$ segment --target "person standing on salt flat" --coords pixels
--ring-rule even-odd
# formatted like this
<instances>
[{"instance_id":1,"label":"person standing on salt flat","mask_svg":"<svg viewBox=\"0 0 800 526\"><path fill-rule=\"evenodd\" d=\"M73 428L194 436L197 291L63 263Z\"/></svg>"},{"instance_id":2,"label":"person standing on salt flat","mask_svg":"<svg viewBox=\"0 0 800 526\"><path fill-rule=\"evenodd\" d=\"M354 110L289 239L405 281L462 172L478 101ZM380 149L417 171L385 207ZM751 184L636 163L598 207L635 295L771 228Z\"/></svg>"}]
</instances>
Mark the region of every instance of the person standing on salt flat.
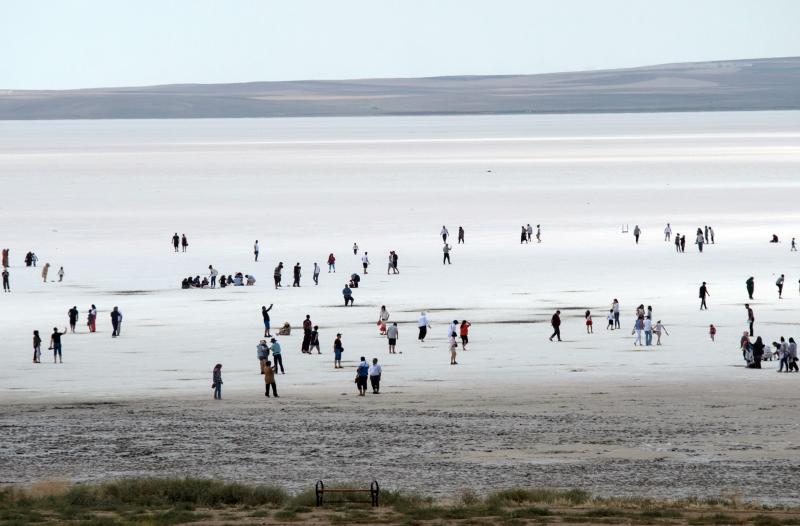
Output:
<instances>
[{"instance_id":1,"label":"person standing on salt flat","mask_svg":"<svg viewBox=\"0 0 800 526\"><path fill-rule=\"evenodd\" d=\"M639 242L639 238L641 234L641 230L638 225L636 225L633 231L633 232L635 239L635 243L638 244Z\"/></svg>"},{"instance_id":2,"label":"person standing on salt flat","mask_svg":"<svg viewBox=\"0 0 800 526\"><path fill-rule=\"evenodd\" d=\"M749 327L749 334L752 338L754 335L754 313L752 309L749 304L744 304L747 312L747 319Z\"/></svg>"},{"instance_id":3,"label":"person standing on salt flat","mask_svg":"<svg viewBox=\"0 0 800 526\"><path fill-rule=\"evenodd\" d=\"M394 252L390 250L388 257L387 275L389 275L392 271L394 267L394 256L393 258Z\"/></svg>"},{"instance_id":4,"label":"person standing on salt flat","mask_svg":"<svg viewBox=\"0 0 800 526\"><path fill-rule=\"evenodd\" d=\"M70 330L73 333L75 333L75 329L79 316L79 312L76 306L74 306L68 310L68 318Z\"/></svg>"},{"instance_id":5,"label":"person standing on salt flat","mask_svg":"<svg viewBox=\"0 0 800 526\"><path fill-rule=\"evenodd\" d=\"M319 281L319 275L321 271L320 267L319 266L316 262L314 262L314 266L313 273L312 275L315 286L318 285Z\"/></svg>"},{"instance_id":6,"label":"person standing on salt flat","mask_svg":"<svg viewBox=\"0 0 800 526\"><path fill-rule=\"evenodd\" d=\"M778 279L777 278L776 285L778 289L778 295L779 299L782 299L782 292L784 285L785 279L785 275L783 274L782 273Z\"/></svg>"},{"instance_id":7,"label":"person standing on salt flat","mask_svg":"<svg viewBox=\"0 0 800 526\"><path fill-rule=\"evenodd\" d=\"M63 267L60 267L58 272L57 274L59 279L57 280L60 282L62 282L65 274Z\"/></svg>"},{"instance_id":8,"label":"person standing on salt flat","mask_svg":"<svg viewBox=\"0 0 800 526\"><path fill-rule=\"evenodd\" d=\"M531 225L529 224L526 225L527 242L530 243L532 240L533 233L533 229Z\"/></svg>"},{"instance_id":9,"label":"person standing on salt flat","mask_svg":"<svg viewBox=\"0 0 800 526\"><path fill-rule=\"evenodd\" d=\"M607 323L606 330L614 330L614 312L613 308L609 309L609 313L607 315Z\"/></svg>"},{"instance_id":10,"label":"person standing on salt flat","mask_svg":"<svg viewBox=\"0 0 800 526\"><path fill-rule=\"evenodd\" d=\"M634 346L642 346L642 332L644 328L644 320L643 316L639 316L636 320L631 334L636 336L634 342Z\"/></svg>"},{"instance_id":11,"label":"person standing on salt flat","mask_svg":"<svg viewBox=\"0 0 800 526\"><path fill-rule=\"evenodd\" d=\"M121 327L122 318L122 314L116 306L115 306L110 314L111 321L112 325L112 337L118 337L120 333Z\"/></svg>"},{"instance_id":12,"label":"person standing on salt flat","mask_svg":"<svg viewBox=\"0 0 800 526\"><path fill-rule=\"evenodd\" d=\"M462 343L462 350L466 351L466 346L469 342L469 328L471 327L471 323L466 320L462 320L460 327L460 335Z\"/></svg>"},{"instance_id":13,"label":"person standing on salt flat","mask_svg":"<svg viewBox=\"0 0 800 526\"><path fill-rule=\"evenodd\" d=\"M62 348L61 337L67 334L67 329L65 328L63 332L59 332L55 326L53 332L51 336L50 347L53 351L54 359L54 363L58 362L63 363L62 356Z\"/></svg>"},{"instance_id":14,"label":"person standing on salt flat","mask_svg":"<svg viewBox=\"0 0 800 526\"><path fill-rule=\"evenodd\" d=\"M590 310L586 310L585 315L585 322L587 333L588 334L592 334L593 332L593 323L591 314Z\"/></svg>"},{"instance_id":15,"label":"person standing on salt flat","mask_svg":"<svg viewBox=\"0 0 800 526\"><path fill-rule=\"evenodd\" d=\"M552 334L549 339L552 343L554 337L557 337L559 342L561 341L560 328L561 323L560 314L561 314L560 310L557 310L551 319L551 325L554 330L553 334Z\"/></svg>"},{"instance_id":16,"label":"person standing on salt flat","mask_svg":"<svg viewBox=\"0 0 800 526\"><path fill-rule=\"evenodd\" d=\"M279 262L278 266L275 267L274 272L274 279L275 289L277 289L281 287L281 281L282 277L281 274L283 267L283 263Z\"/></svg>"},{"instance_id":17,"label":"person standing on salt flat","mask_svg":"<svg viewBox=\"0 0 800 526\"><path fill-rule=\"evenodd\" d=\"M703 246L705 242L705 240L701 229L699 228L698 227L696 238L696 244L698 247L699 252L702 253L703 251Z\"/></svg>"},{"instance_id":18,"label":"person standing on salt flat","mask_svg":"<svg viewBox=\"0 0 800 526\"><path fill-rule=\"evenodd\" d=\"M398 259L399 259L398 255L396 251L391 251L392 260L393 274L399 274L398 263Z\"/></svg>"},{"instance_id":19,"label":"person standing on salt flat","mask_svg":"<svg viewBox=\"0 0 800 526\"><path fill-rule=\"evenodd\" d=\"M653 330L656 335L657 339L655 344L661 346L661 340L662 332L667 335L669 335L665 327L661 322L661 320L658 320Z\"/></svg>"},{"instance_id":20,"label":"person standing on salt flat","mask_svg":"<svg viewBox=\"0 0 800 526\"><path fill-rule=\"evenodd\" d=\"M449 233L445 225L444 224L440 232L441 237L442 235L443 243L447 244L447 238L449 235Z\"/></svg>"},{"instance_id":21,"label":"person standing on salt flat","mask_svg":"<svg viewBox=\"0 0 800 526\"><path fill-rule=\"evenodd\" d=\"M185 234L182 234L181 240L182 252L186 253L188 246L188 240Z\"/></svg>"},{"instance_id":22,"label":"person standing on salt flat","mask_svg":"<svg viewBox=\"0 0 800 526\"><path fill-rule=\"evenodd\" d=\"M3 250L2 248L2 267L5 268L9 267L9 254L10 250L8 248L4 248Z\"/></svg>"},{"instance_id":23,"label":"person standing on salt flat","mask_svg":"<svg viewBox=\"0 0 800 526\"><path fill-rule=\"evenodd\" d=\"M462 244L465 243L465 232L462 226L459 226L458 233L458 241L457 239L458 244Z\"/></svg>"},{"instance_id":24,"label":"person standing on salt flat","mask_svg":"<svg viewBox=\"0 0 800 526\"><path fill-rule=\"evenodd\" d=\"M706 309L707 311L706 298L711 296L707 287L707 283L704 281L699 289L699 298L701 299L700 310Z\"/></svg>"},{"instance_id":25,"label":"person standing on salt flat","mask_svg":"<svg viewBox=\"0 0 800 526\"><path fill-rule=\"evenodd\" d=\"M369 260L368 256L368 252L365 251L365 252L362 258L362 263L363 269L365 276L368 272L368 267L370 263Z\"/></svg>"},{"instance_id":26,"label":"person standing on salt flat","mask_svg":"<svg viewBox=\"0 0 800 526\"><path fill-rule=\"evenodd\" d=\"M706 224L704 227L704 239L706 244L710 243L709 242L709 228Z\"/></svg>"},{"instance_id":27,"label":"person standing on salt flat","mask_svg":"<svg viewBox=\"0 0 800 526\"><path fill-rule=\"evenodd\" d=\"M310 315L306 315L306 319L302 322L303 336L301 347L301 352L310 354L310 348L311 336L313 324L310 319Z\"/></svg>"},{"instance_id":28,"label":"person standing on salt flat","mask_svg":"<svg viewBox=\"0 0 800 526\"><path fill-rule=\"evenodd\" d=\"M211 265L208 266L209 271L210 281L210 286L212 289L216 287L216 283L218 274L218 271Z\"/></svg>"},{"instance_id":29,"label":"person standing on salt flat","mask_svg":"<svg viewBox=\"0 0 800 526\"><path fill-rule=\"evenodd\" d=\"M419 333L418 340L424 343L425 338L427 334L427 330L430 328L430 324L426 315L425 312L421 312L421 316L418 320L418 325Z\"/></svg>"},{"instance_id":30,"label":"person standing on salt flat","mask_svg":"<svg viewBox=\"0 0 800 526\"><path fill-rule=\"evenodd\" d=\"M643 324L643 328L645 336L645 346L652 346L652 320L649 316L644 318Z\"/></svg>"},{"instance_id":31,"label":"person standing on salt flat","mask_svg":"<svg viewBox=\"0 0 800 526\"><path fill-rule=\"evenodd\" d=\"M318 325L314 325L311 334L309 350L309 354L311 354L311 351L316 348L318 354L322 354L320 349L319 336L319 329Z\"/></svg>"},{"instance_id":32,"label":"person standing on salt flat","mask_svg":"<svg viewBox=\"0 0 800 526\"><path fill-rule=\"evenodd\" d=\"M11 292L10 285L9 277L9 273L6 267L3 267L2 273L2 277L3 291L6 292Z\"/></svg>"},{"instance_id":33,"label":"person standing on salt flat","mask_svg":"<svg viewBox=\"0 0 800 526\"><path fill-rule=\"evenodd\" d=\"M97 309L95 304L91 304L90 308L88 309L87 320L87 324L89 332L92 333L96 332Z\"/></svg>"},{"instance_id":34,"label":"person standing on salt flat","mask_svg":"<svg viewBox=\"0 0 800 526\"><path fill-rule=\"evenodd\" d=\"M266 342L263 338L257 345L257 358L259 362L260 368L260 374L264 374L269 354L269 348Z\"/></svg>"},{"instance_id":35,"label":"person standing on salt flat","mask_svg":"<svg viewBox=\"0 0 800 526\"><path fill-rule=\"evenodd\" d=\"M750 276L746 281L746 287L748 295L750 300L753 300L754 286L754 277Z\"/></svg>"},{"instance_id":36,"label":"person standing on salt flat","mask_svg":"<svg viewBox=\"0 0 800 526\"><path fill-rule=\"evenodd\" d=\"M453 333L457 331L458 325L458 320L453 320L449 326L447 332L446 337L449 337L451 333Z\"/></svg>"},{"instance_id":37,"label":"person standing on salt flat","mask_svg":"<svg viewBox=\"0 0 800 526\"><path fill-rule=\"evenodd\" d=\"M285 374L283 366L282 358L281 347L279 343L276 338L271 338L270 342L272 343L270 350L272 351L274 361L273 366L273 370L277 373L280 367L281 374Z\"/></svg>"},{"instance_id":38,"label":"person standing on salt flat","mask_svg":"<svg viewBox=\"0 0 800 526\"><path fill-rule=\"evenodd\" d=\"M387 328L387 335L389 350L389 354L396 354L396 344L399 337L399 330L396 322L393 322L392 325Z\"/></svg>"},{"instance_id":39,"label":"person standing on salt flat","mask_svg":"<svg viewBox=\"0 0 800 526\"><path fill-rule=\"evenodd\" d=\"M222 378L222 372L221 374L222 364L217 363L213 369L212 374L212 380L213 398L216 400L221 400L221 387L223 383Z\"/></svg>"},{"instance_id":40,"label":"person standing on salt flat","mask_svg":"<svg viewBox=\"0 0 800 526\"><path fill-rule=\"evenodd\" d=\"M612 308L614 315L614 329L621 329L620 322L620 305L617 299L615 298L612 303Z\"/></svg>"},{"instance_id":41,"label":"person standing on salt flat","mask_svg":"<svg viewBox=\"0 0 800 526\"><path fill-rule=\"evenodd\" d=\"M38 330L33 330L33 363L41 363L41 338Z\"/></svg>"},{"instance_id":42,"label":"person standing on salt flat","mask_svg":"<svg viewBox=\"0 0 800 526\"><path fill-rule=\"evenodd\" d=\"M686 236L685 234L681 236L680 244L681 252L682 253L686 252L685 251L686 240Z\"/></svg>"},{"instance_id":43,"label":"person standing on salt flat","mask_svg":"<svg viewBox=\"0 0 800 526\"><path fill-rule=\"evenodd\" d=\"M50 262L46 263L42 269L42 276L43 282L45 282L46 283L49 270L50 266ZM34 265L35 267L35 262Z\"/></svg>"},{"instance_id":44,"label":"person standing on salt flat","mask_svg":"<svg viewBox=\"0 0 800 526\"><path fill-rule=\"evenodd\" d=\"M176 232L173 236L172 239L172 243L174 248L174 252L179 252L180 238Z\"/></svg>"},{"instance_id":45,"label":"person standing on salt flat","mask_svg":"<svg viewBox=\"0 0 800 526\"><path fill-rule=\"evenodd\" d=\"M450 365L457 365L456 357L457 355L457 350L458 346L456 338L456 333L454 330L449 336L449 347L451 356L451 360Z\"/></svg>"},{"instance_id":46,"label":"person standing on salt flat","mask_svg":"<svg viewBox=\"0 0 800 526\"><path fill-rule=\"evenodd\" d=\"M680 253L681 251L681 237L680 233L676 233L674 243L676 251L676 252Z\"/></svg>"},{"instance_id":47,"label":"person standing on salt flat","mask_svg":"<svg viewBox=\"0 0 800 526\"><path fill-rule=\"evenodd\" d=\"M293 268L293 282L292 287L300 287L301 270L301 266L298 261L296 264Z\"/></svg>"},{"instance_id":48,"label":"person standing on salt flat","mask_svg":"<svg viewBox=\"0 0 800 526\"><path fill-rule=\"evenodd\" d=\"M451 247L449 244L445 243L443 247L443 266L445 263L450 264L451 264L450 255Z\"/></svg>"},{"instance_id":49,"label":"person standing on salt flat","mask_svg":"<svg viewBox=\"0 0 800 526\"><path fill-rule=\"evenodd\" d=\"M280 397L277 393L275 377L275 373L270 366L270 361L266 361L266 367L264 371L265 391L265 396L270 398L270 387L272 390L273 394L275 398Z\"/></svg>"},{"instance_id":50,"label":"person standing on salt flat","mask_svg":"<svg viewBox=\"0 0 800 526\"><path fill-rule=\"evenodd\" d=\"M521 229L520 240L520 244L527 243L529 242L527 234L526 226L522 226Z\"/></svg>"},{"instance_id":51,"label":"person standing on salt flat","mask_svg":"<svg viewBox=\"0 0 800 526\"><path fill-rule=\"evenodd\" d=\"M357 243L354 243L353 246L353 251L354 255L357 255L359 247L358 247Z\"/></svg>"},{"instance_id":52,"label":"person standing on salt flat","mask_svg":"<svg viewBox=\"0 0 800 526\"><path fill-rule=\"evenodd\" d=\"M715 244L714 233L713 227L709 225L708 230L709 228L710 242L711 244Z\"/></svg>"},{"instance_id":53,"label":"person standing on salt flat","mask_svg":"<svg viewBox=\"0 0 800 526\"><path fill-rule=\"evenodd\" d=\"M341 340L342 333L337 333L333 346L334 350L334 368L344 368L341 364L341 358L343 350L343 346Z\"/></svg>"},{"instance_id":54,"label":"person standing on salt flat","mask_svg":"<svg viewBox=\"0 0 800 526\"><path fill-rule=\"evenodd\" d=\"M536 233L537 243L541 243L541 229L539 224L538 223L536 227L537 231Z\"/></svg>"},{"instance_id":55,"label":"person standing on salt flat","mask_svg":"<svg viewBox=\"0 0 800 526\"><path fill-rule=\"evenodd\" d=\"M253 247L255 262L258 262L259 252L260 252L259 241L257 240L256 239Z\"/></svg>"},{"instance_id":56,"label":"person standing on salt flat","mask_svg":"<svg viewBox=\"0 0 800 526\"><path fill-rule=\"evenodd\" d=\"M335 274L335 263L336 259L333 253L330 253L327 262L329 268L327 273L331 273L332 270Z\"/></svg>"},{"instance_id":57,"label":"person standing on salt flat","mask_svg":"<svg viewBox=\"0 0 800 526\"><path fill-rule=\"evenodd\" d=\"M264 337L271 337L270 332L270 320L269 311L273 308L273 304L270 304L269 308L262 306L262 315L264 327Z\"/></svg>"},{"instance_id":58,"label":"person standing on salt flat","mask_svg":"<svg viewBox=\"0 0 800 526\"><path fill-rule=\"evenodd\" d=\"M796 243L796 239L793 237L791 241L791 246L790 251L797 251Z\"/></svg>"},{"instance_id":59,"label":"person standing on salt flat","mask_svg":"<svg viewBox=\"0 0 800 526\"><path fill-rule=\"evenodd\" d=\"M671 239L672 230L670 225L668 222L664 230L665 237L664 241L668 243Z\"/></svg>"}]
</instances>

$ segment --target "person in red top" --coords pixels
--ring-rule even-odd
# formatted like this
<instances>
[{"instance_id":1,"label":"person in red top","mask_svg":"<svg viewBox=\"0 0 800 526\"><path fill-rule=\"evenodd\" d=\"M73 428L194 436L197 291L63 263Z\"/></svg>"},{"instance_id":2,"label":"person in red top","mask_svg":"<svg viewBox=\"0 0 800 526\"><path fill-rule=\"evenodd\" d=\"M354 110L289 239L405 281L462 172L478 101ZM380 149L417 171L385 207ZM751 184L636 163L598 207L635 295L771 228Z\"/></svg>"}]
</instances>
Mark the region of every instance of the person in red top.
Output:
<instances>
[{"instance_id":1,"label":"person in red top","mask_svg":"<svg viewBox=\"0 0 800 526\"><path fill-rule=\"evenodd\" d=\"M336 259L333 253L330 253L327 261L329 268L328 272L330 273L332 270L335 274L335 263Z\"/></svg>"},{"instance_id":2,"label":"person in red top","mask_svg":"<svg viewBox=\"0 0 800 526\"><path fill-rule=\"evenodd\" d=\"M472 325L466 320L462 320L460 327L460 334L462 345L462 349L466 351L466 346L469 342L468 335L469 327Z\"/></svg>"}]
</instances>

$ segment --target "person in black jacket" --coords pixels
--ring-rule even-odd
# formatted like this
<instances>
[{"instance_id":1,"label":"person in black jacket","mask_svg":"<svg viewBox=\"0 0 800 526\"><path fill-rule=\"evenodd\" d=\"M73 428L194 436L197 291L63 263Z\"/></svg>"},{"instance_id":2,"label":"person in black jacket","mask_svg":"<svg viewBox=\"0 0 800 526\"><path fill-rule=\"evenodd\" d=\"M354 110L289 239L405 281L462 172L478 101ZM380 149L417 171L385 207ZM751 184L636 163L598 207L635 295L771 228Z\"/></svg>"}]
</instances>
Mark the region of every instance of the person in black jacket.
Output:
<instances>
[{"instance_id":1,"label":"person in black jacket","mask_svg":"<svg viewBox=\"0 0 800 526\"><path fill-rule=\"evenodd\" d=\"M561 322L560 317L560 310L557 310L555 314L551 317L551 324L554 330L553 334L550 336L549 340L552 341L554 337L557 337L558 341L562 341L560 335L560 326Z\"/></svg>"},{"instance_id":2,"label":"person in black jacket","mask_svg":"<svg viewBox=\"0 0 800 526\"><path fill-rule=\"evenodd\" d=\"M703 309L707 310L706 299L707 296L710 296L710 293L708 291L706 282L702 282L702 284L699 290L699 297L701 300L700 309L703 310Z\"/></svg>"},{"instance_id":3,"label":"person in black jacket","mask_svg":"<svg viewBox=\"0 0 800 526\"><path fill-rule=\"evenodd\" d=\"M115 306L110 314L112 326L112 337L116 337L119 335L122 316L117 307Z\"/></svg>"}]
</instances>

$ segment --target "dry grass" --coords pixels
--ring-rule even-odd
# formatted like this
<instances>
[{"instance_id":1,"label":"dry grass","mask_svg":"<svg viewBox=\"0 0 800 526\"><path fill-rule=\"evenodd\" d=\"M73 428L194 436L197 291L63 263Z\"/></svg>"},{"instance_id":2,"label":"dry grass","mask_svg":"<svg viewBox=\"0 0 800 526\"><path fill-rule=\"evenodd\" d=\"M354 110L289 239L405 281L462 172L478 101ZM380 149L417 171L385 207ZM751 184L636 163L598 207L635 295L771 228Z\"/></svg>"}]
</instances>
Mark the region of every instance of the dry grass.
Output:
<instances>
[{"instance_id":1,"label":"dry grass","mask_svg":"<svg viewBox=\"0 0 800 526\"><path fill-rule=\"evenodd\" d=\"M800 525L800 509L770 508L742 501L737 494L716 500L697 500L661 501L639 498L597 498L584 491L540 488L519 488L504 490L483 497L468 488L450 499L436 500L424 496L393 491L382 491L380 508L372 508L362 494L331 494L323 508L316 507L313 489L291 496L280 488L229 483L202 479L126 479L97 485L72 485L62 480L46 480L27 488L0 488L0 524L11 526L62 524L85 524L102 526L200 524L337 524L437 525L441 524L486 525L503 524L518 526L540 524L610 524L684 526L723 525L781 526Z\"/></svg>"}]
</instances>

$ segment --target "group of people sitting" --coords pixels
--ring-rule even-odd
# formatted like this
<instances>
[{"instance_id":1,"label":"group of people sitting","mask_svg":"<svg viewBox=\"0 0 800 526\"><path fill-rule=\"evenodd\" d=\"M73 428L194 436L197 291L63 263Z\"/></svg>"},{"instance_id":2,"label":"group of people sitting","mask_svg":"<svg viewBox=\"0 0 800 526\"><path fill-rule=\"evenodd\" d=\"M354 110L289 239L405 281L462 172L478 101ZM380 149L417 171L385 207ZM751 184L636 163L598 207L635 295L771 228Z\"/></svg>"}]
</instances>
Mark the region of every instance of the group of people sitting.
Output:
<instances>
[{"instance_id":1,"label":"group of people sitting","mask_svg":"<svg viewBox=\"0 0 800 526\"><path fill-rule=\"evenodd\" d=\"M238 272L234 275L228 275L227 277L223 274L219 280L219 285L222 289L228 286L252 286L256 283L256 279L254 276ZM206 288L212 285L207 277L202 278L198 275L193 278L190 276L182 280L181 285L181 289L200 288Z\"/></svg>"},{"instance_id":2,"label":"group of people sitting","mask_svg":"<svg viewBox=\"0 0 800 526\"><path fill-rule=\"evenodd\" d=\"M741 341L741 349L748 368L761 368L761 361L767 361L778 360L780 363L778 372L800 372L800 368L798 367L797 344L791 336L788 341L782 336L779 341L772 342L773 349L764 344L760 336L756 338L755 342L750 342L750 337L748 332L744 331Z\"/></svg>"}]
</instances>

